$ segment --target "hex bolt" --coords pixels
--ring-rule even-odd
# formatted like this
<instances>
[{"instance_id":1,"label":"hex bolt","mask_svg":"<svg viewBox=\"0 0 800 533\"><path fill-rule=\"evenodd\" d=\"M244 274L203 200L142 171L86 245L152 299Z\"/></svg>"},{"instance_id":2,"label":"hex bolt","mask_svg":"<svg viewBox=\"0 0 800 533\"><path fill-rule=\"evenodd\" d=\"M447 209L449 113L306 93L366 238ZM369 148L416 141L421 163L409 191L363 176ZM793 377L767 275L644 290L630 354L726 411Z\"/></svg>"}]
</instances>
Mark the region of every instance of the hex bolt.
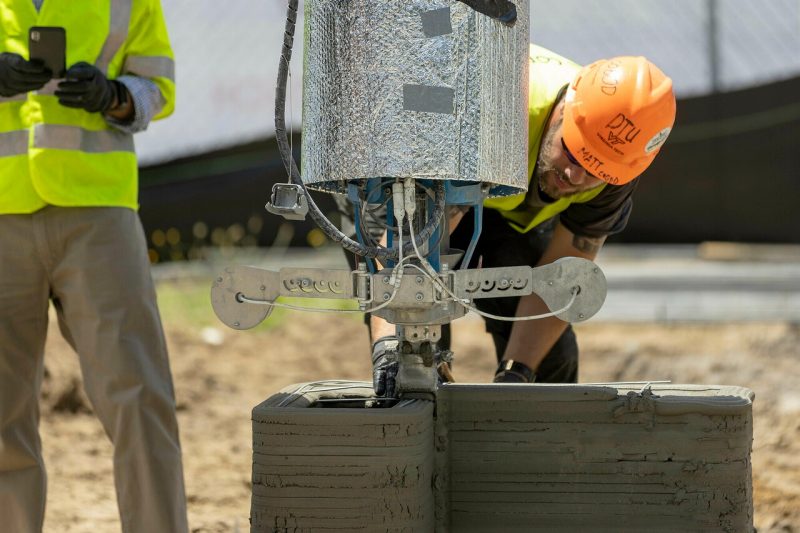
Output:
<instances>
[{"instance_id":1,"label":"hex bolt","mask_svg":"<svg viewBox=\"0 0 800 533\"><path fill-rule=\"evenodd\" d=\"M388 293L384 293L383 298L384 301L388 301L390 298L390 294Z\"/></svg>"},{"instance_id":2,"label":"hex bolt","mask_svg":"<svg viewBox=\"0 0 800 533\"><path fill-rule=\"evenodd\" d=\"M310 285L310 281L308 279L304 279L301 281L301 285L304 287L306 287Z\"/></svg>"},{"instance_id":3,"label":"hex bolt","mask_svg":"<svg viewBox=\"0 0 800 533\"><path fill-rule=\"evenodd\" d=\"M416 283L421 285L423 282L423 278L421 276L417 276L415 279Z\"/></svg>"},{"instance_id":4,"label":"hex bolt","mask_svg":"<svg viewBox=\"0 0 800 533\"><path fill-rule=\"evenodd\" d=\"M423 293L419 292L417 293L416 293L415 297L417 301L422 301L424 297Z\"/></svg>"},{"instance_id":5,"label":"hex bolt","mask_svg":"<svg viewBox=\"0 0 800 533\"><path fill-rule=\"evenodd\" d=\"M502 288L507 288L510 284L509 280L507 279L502 279L501 281L500 279L499 286Z\"/></svg>"},{"instance_id":6,"label":"hex bolt","mask_svg":"<svg viewBox=\"0 0 800 533\"><path fill-rule=\"evenodd\" d=\"M389 276L384 276L383 279L383 283L388 284L390 283L390 279Z\"/></svg>"}]
</instances>

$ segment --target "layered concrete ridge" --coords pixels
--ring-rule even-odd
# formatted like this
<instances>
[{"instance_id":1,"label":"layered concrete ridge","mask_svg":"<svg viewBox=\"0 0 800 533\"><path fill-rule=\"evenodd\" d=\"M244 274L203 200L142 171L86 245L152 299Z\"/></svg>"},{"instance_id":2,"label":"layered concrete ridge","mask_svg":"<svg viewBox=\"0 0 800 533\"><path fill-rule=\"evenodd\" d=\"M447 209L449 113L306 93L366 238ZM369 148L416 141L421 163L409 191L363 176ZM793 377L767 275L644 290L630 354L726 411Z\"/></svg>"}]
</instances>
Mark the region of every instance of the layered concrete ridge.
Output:
<instances>
[{"instance_id":1,"label":"layered concrete ridge","mask_svg":"<svg viewBox=\"0 0 800 533\"><path fill-rule=\"evenodd\" d=\"M327 381L290 386L253 409L253 492L251 510L251 532L299 531L402 531L415 532L434 531L434 503L431 490L434 462L432 447L434 436L434 405L428 401L408 400L386 409L365 409L363 400L352 404L347 401L372 396L372 383ZM343 400L335 404L328 400Z\"/></svg>"},{"instance_id":2,"label":"layered concrete ridge","mask_svg":"<svg viewBox=\"0 0 800 533\"><path fill-rule=\"evenodd\" d=\"M254 441L252 531L609 531L716 531L737 532L752 531L752 490L750 456L752 440L752 392L740 387L684 385L446 385L440 389L436 404L419 400L405 401L389 409L364 407L372 391L369 383L328 381L290 386L253 409Z\"/></svg>"},{"instance_id":3,"label":"layered concrete ridge","mask_svg":"<svg viewBox=\"0 0 800 533\"><path fill-rule=\"evenodd\" d=\"M437 450L445 479L441 482L448 512L440 523L447 531L605 531L715 531L738 532L752 531L752 490L750 456L752 440L752 392L744 388L688 385L655 385L648 387L557 385L454 385L441 388L437 408Z\"/></svg>"}]
</instances>

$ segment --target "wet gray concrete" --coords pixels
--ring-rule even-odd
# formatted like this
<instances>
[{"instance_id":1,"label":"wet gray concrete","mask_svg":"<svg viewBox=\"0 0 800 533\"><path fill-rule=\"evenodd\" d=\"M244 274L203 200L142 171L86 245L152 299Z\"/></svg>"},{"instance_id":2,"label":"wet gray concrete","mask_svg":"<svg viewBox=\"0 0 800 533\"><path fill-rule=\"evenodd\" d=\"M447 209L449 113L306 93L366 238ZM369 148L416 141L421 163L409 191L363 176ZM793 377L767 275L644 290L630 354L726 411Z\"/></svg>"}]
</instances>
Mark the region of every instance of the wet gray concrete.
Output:
<instances>
[{"instance_id":1,"label":"wet gray concrete","mask_svg":"<svg viewBox=\"0 0 800 533\"><path fill-rule=\"evenodd\" d=\"M431 484L434 457L431 449L434 436L433 403L421 401L410 401L389 409L340 408L308 407L319 399L354 398L372 395L371 383L327 381L303 386L290 386L253 409L253 483L251 509L251 532L314 531L402 531L415 532L434 531L434 514Z\"/></svg>"},{"instance_id":2,"label":"wet gray concrete","mask_svg":"<svg viewBox=\"0 0 800 533\"><path fill-rule=\"evenodd\" d=\"M314 401L340 397L361 398L370 394L370 384L361 382L323 382L288 387L254 408L252 531L546 531L551 532L694 531L751 532L753 513L750 455L752 442L752 391L737 387L685 385L448 385L439 390L435 419L432 402L409 401L389 409L342 408L344 404L320 408Z\"/></svg>"},{"instance_id":3,"label":"wet gray concrete","mask_svg":"<svg viewBox=\"0 0 800 533\"><path fill-rule=\"evenodd\" d=\"M444 491L448 513L438 523L443 531L546 531L550 532L693 531L745 532L753 529L750 453L752 439L751 392L743 388L684 385L655 385L643 391L641 387L550 385L528 386L456 385L443 387L438 398L437 445L447 457L447 480Z\"/></svg>"}]
</instances>

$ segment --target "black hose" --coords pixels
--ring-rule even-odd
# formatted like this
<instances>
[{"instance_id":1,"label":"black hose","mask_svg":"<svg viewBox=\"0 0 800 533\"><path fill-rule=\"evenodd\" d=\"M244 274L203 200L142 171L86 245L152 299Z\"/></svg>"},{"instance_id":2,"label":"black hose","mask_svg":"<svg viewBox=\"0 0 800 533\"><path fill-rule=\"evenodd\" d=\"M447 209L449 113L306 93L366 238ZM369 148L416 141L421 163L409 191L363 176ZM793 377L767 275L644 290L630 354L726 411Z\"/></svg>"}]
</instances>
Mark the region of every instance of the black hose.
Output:
<instances>
[{"instance_id":1,"label":"black hose","mask_svg":"<svg viewBox=\"0 0 800 533\"><path fill-rule=\"evenodd\" d=\"M374 258L383 261L390 260L397 261L399 254L396 248L389 249L381 246L366 246L349 238L326 218L314 201L303 182L290 148L285 121L285 109L288 74L291 57L298 10L298 0L289 0L288 4L284 38L278 74L275 103L275 119L276 139L282 160L292 183L302 188L308 200L309 212L313 220L329 238L354 254L364 257ZM443 181L438 181L436 189L436 205L434 211L421 232L415 237L418 242L426 242L435 230L443 216L445 205L445 187ZM404 255L413 251L412 243L403 246Z\"/></svg>"},{"instance_id":2,"label":"black hose","mask_svg":"<svg viewBox=\"0 0 800 533\"><path fill-rule=\"evenodd\" d=\"M517 19L517 13L515 4L509 0L459 0L463 3L467 5L476 11L490 17L498 20L509 26L513 26Z\"/></svg>"},{"instance_id":3,"label":"black hose","mask_svg":"<svg viewBox=\"0 0 800 533\"><path fill-rule=\"evenodd\" d=\"M291 58L298 8L298 0L288 0L287 16L276 90L275 107L275 117L276 139L281 157L292 183L303 188L307 198L311 217L327 236L347 250L359 255L369 257L376 257L380 253L379 249L372 247L366 247L349 238L331 223L320 210L307 190L303 182L290 148L286 131L285 118L286 88L288 77L288 68Z\"/></svg>"}]
</instances>

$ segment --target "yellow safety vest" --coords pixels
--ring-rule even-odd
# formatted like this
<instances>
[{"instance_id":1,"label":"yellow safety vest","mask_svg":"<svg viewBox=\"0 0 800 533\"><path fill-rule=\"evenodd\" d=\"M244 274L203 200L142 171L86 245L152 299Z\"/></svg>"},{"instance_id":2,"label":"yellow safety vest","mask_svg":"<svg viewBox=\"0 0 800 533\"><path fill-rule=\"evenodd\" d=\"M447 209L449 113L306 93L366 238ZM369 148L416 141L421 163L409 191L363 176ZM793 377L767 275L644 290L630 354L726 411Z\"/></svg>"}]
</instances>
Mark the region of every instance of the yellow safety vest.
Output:
<instances>
[{"instance_id":1,"label":"yellow safety vest","mask_svg":"<svg viewBox=\"0 0 800 533\"><path fill-rule=\"evenodd\" d=\"M57 83L55 79L38 91L7 98L0 97L0 214L31 213L47 205L70 206L117 206L138 209L138 170L132 135L113 128L107 124L102 114L61 106L54 95ZM3 0L0 4L0 52L12 52L28 58L28 33L31 26L58 26L66 28L66 67L82 61L94 64L111 79L127 74L151 79L160 89L164 104L156 119L168 116L174 109L174 61L159 0L45 0L38 14L31 0Z\"/></svg>"},{"instance_id":2,"label":"yellow safety vest","mask_svg":"<svg viewBox=\"0 0 800 533\"><path fill-rule=\"evenodd\" d=\"M531 44L529 62L529 130L528 153L528 181L529 187L539 153L540 145L548 119L562 89L573 80L580 68L577 64L542 47ZM543 222L562 212L573 203L585 203L598 195L605 185L593 189L562 198L542 208L537 209L525 203L526 194L520 194L488 199L484 203L485 207L498 210L514 229L522 233L528 232Z\"/></svg>"}]
</instances>

